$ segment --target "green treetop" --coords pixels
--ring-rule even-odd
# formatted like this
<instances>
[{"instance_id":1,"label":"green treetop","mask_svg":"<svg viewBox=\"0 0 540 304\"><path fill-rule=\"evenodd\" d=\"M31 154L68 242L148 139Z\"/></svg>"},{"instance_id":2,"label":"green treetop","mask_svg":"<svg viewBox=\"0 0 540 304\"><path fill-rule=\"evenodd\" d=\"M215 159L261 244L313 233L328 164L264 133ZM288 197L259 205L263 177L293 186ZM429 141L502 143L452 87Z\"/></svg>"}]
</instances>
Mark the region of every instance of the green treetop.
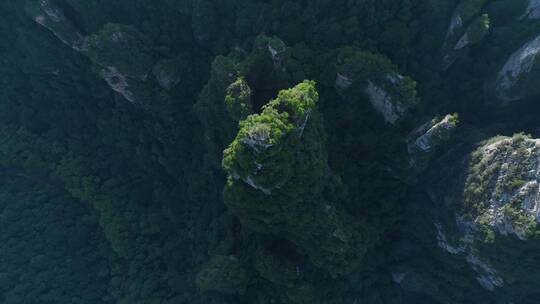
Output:
<instances>
[{"instance_id":1,"label":"green treetop","mask_svg":"<svg viewBox=\"0 0 540 304\"><path fill-rule=\"evenodd\" d=\"M250 88L246 81L243 77L240 77L227 88L225 100L227 110L232 119L236 121L239 121L246 118L253 111L251 97L252 99L252 93Z\"/></svg>"}]
</instances>

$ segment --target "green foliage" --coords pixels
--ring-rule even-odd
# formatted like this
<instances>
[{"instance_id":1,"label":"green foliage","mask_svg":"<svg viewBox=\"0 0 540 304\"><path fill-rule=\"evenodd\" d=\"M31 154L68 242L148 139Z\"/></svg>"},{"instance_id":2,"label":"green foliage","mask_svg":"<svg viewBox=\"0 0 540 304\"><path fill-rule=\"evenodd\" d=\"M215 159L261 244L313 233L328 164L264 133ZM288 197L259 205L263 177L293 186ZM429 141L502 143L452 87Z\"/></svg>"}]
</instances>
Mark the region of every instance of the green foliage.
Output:
<instances>
[{"instance_id":1,"label":"green foliage","mask_svg":"<svg viewBox=\"0 0 540 304\"><path fill-rule=\"evenodd\" d=\"M47 0L30 0L26 2L26 13L35 20L34 21L53 31L56 36L64 43L75 49L81 49L84 43L82 35L70 20L65 17L60 7L55 2Z\"/></svg>"},{"instance_id":2,"label":"green foliage","mask_svg":"<svg viewBox=\"0 0 540 304\"><path fill-rule=\"evenodd\" d=\"M468 49L476 45L480 42L488 35L490 28L490 18L487 13L481 14L484 6L488 1L482 0L476 0L474 1L461 1L455 10L449 25L442 49L443 61L443 70L448 69L458 59L466 56Z\"/></svg>"},{"instance_id":3,"label":"green foliage","mask_svg":"<svg viewBox=\"0 0 540 304\"><path fill-rule=\"evenodd\" d=\"M518 275L505 278L504 291L490 293L477 286L475 273L460 258L447 259L435 248L429 207L442 201L424 199L428 177L407 169L410 160L403 139L420 118L459 110L466 130L447 148L463 157L471 134L535 128L535 104L526 104L526 115L505 111L495 113L483 105L483 87L507 56L538 32L538 21L521 18L527 1L461 1L457 9L464 23L449 40L450 49L468 32L473 44L450 57L458 59L452 69L443 72L436 68L449 19L458 1L328 0L301 1L121 0L23 0L1 2L0 83L0 168L1 222L3 246L0 253L0 303L277 303L424 303L519 302L538 288ZM395 128L388 128L374 112L364 93L369 80L387 92L412 114ZM483 201L492 174L501 169L495 164L477 164L480 180L470 184L471 205ZM521 174L531 164L517 160L496 194L519 190L529 179ZM230 254L240 256L242 262L223 273L230 260L209 270L198 292L196 274L209 255L228 259ZM521 211L518 198L505 206L507 217L534 235L533 218ZM396 285L390 278L404 264L421 273L411 281ZM500 257L497 251L495 260L535 270L535 257L525 260L518 254ZM337 72L353 79L353 84L347 91L335 90ZM522 89L534 94L534 72ZM415 75L423 102L417 96L415 81L399 75ZM317 80L317 92L310 81L285 91L305 79ZM227 293L211 292L215 282ZM489 218L477 218L480 225L490 226ZM261 245L273 254L258 256ZM140 105L134 107L112 91ZM502 297L518 285L526 287ZM524 155L523 149L513 147L517 156ZM451 116L449 122L456 126L458 117ZM36 24L38 14L47 21ZM494 245L502 241L493 234ZM526 242L509 247L522 248Z\"/></svg>"},{"instance_id":4,"label":"green foliage","mask_svg":"<svg viewBox=\"0 0 540 304\"><path fill-rule=\"evenodd\" d=\"M397 68L389 59L382 55L364 51L354 48L347 47L339 50L337 57L336 68L338 74L346 77L352 80L352 90L346 95L348 96L356 94L360 91L364 91L369 81L373 83L385 90L394 99L399 103L401 108L408 109L417 105L418 101L416 94L416 82L409 77L400 75Z\"/></svg>"},{"instance_id":5,"label":"green foliage","mask_svg":"<svg viewBox=\"0 0 540 304\"><path fill-rule=\"evenodd\" d=\"M267 149L276 146L286 146L287 136L295 127L287 122L287 115L277 113L274 109L270 109L259 115L248 116L248 118L240 123L240 130L237 137L224 152L223 165L226 171L230 172L230 174L248 179L252 173L258 171L257 167L265 166L267 174L250 177L256 179L255 183L261 183L261 188L268 192L273 188L277 187L293 174L293 169L287 166L292 161L293 157L291 150L285 147L273 149ZM258 159L265 160L265 163L258 163Z\"/></svg>"},{"instance_id":6,"label":"green foliage","mask_svg":"<svg viewBox=\"0 0 540 304\"><path fill-rule=\"evenodd\" d=\"M254 267L255 269L261 277L273 283L273 284L287 286L293 288L295 283L299 278L299 266L293 265L295 264L283 257L275 255L267 251L262 250L257 252L255 258Z\"/></svg>"},{"instance_id":7,"label":"green foliage","mask_svg":"<svg viewBox=\"0 0 540 304\"><path fill-rule=\"evenodd\" d=\"M449 118L449 122L453 125L455 125L455 126L459 124L459 115L458 113L455 113L451 114Z\"/></svg>"},{"instance_id":8,"label":"green foliage","mask_svg":"<svg viewBox=\"0 0 540 304\"><path fill-rule=\"evenodd\" d=\"M152 67L153 62L151 50L152 43L150 39L133 27L117 24L108 23L101 29L99 33L91 36L87 41L88 55L92 61L103 67L114 67L127 77L143 80L146 78Z\"/></svg>"},{"instance_id":9,"label":"green foliage","mask_svg":"<svg viewBox=\"0 0 540 304\"><path fill-rule=\"evenodd\" d=\"M71 157L62 145L54 144L48 144L38 137L34 136L23 129L15 129L11 127L2 127L2 137L11 141L5 141L0 148L3 158L3 163L15 166L27 166L31 168L36 167L50 172L64 184L66 191L76 198L86 203L92 204L99 211L100 221L106 236L115 252L122 257L128 257L130 245L124 235L129 229L123 216L118 216L117 212L124 212L116 209L114 199L100 193L99 178L85 175L85 164L84 160ZM18 151L25 151L23 155Z\"/></svg>"},{"instance_id":10,"label":"green foliage","mask_svg":"<svg viewBox=\"0 0 540 304\"><path fill-rule=\"evenodd\" d=\"M95 215L89 206L73 199L70 195L57 186L47 176L31 169L1 166L0 171L2 178L0 182L0 199L2 203L0 210L0 225L1 233L0 258L10 262L0 265L0 302L5 303L52 303L58 301L68 303L76 299L77 303L115 303L108 291L108 277L110 262L107 255L112 254L96 223Z\"/></svg>"},{"instance_id":11,"label":"green foliage","mask_svg":"<svg viewBox=\"0 0 540 304\"><path fill-rule=\"evenodd\" d=\"M469 1L467 0L463 0L465 1L461 1L456 9L455 13L461 17L463 23L468 23L474 16L478 14L478 13L486 3L489 0L473 0Z\"/></svg>"},{"instance_id":12,"label":"green foliage","mask_svg":"<svg viewBox=\"0 0 540 304\"><path fill-rule=\"evenodd\" d=\"M515 1L509 0L500 0L488 3L486 9L493 20L496 20L498 24L503 24L511 22L517 18L521 17L526 10L529 4L529 0L519 0Z\"/></svg>"},{"instance_id":13,"label":"green foliage","mask_svg":"<svg viewBox=\"0 0 540 304\"><path fill-rule=\"evenodd\" d=\"M490 19L488 15L489 14L482 14L482 15L475 19L468 28L466 33L468 34L469 40L471 44L475 44L479 42L487 35L490 28Z\"/></svg>"},{"instance_id":14,"label":"green foliage","mask_svg":"<svg viewBox=\"0 0 540 304\"><path fill-rule=\"evenodd\" d=\"M313 81L305 81L292 89L281 91L276 98L264 106L261 114L252 115L240 123L238 135L224 153L223 165L228 175L228 180L225 190L225 202L232 212L239 217L242 223L259 232L278 234L290 240L307 253L313 263L334 275L349 273L358 267L365 250L361 234L366 232L357 231L342 210L328 201L322 194L334 182L327 177L332 175L328 167L326 152L324 148L324 133L316 105L319 99Z\"/></svg>"},{"instance_id":15,"label":"green foliage","mask_svg":"<svg viewBox=\"0 0 540 304\"><path fill-rule=\"evenodd\" d=\"M213 1L205 0L193 0L192 19L192 25L193 33L197 40L202 46L206 47L210 47L215 39L217 38L219 30L219 25L217 17L216 9Z\"/></svg>"},{"instance_id":16,"label":"green foliage","mask_svg":"<svg viewBox=\"0 0 540 304\"><path fill-rule=\"evenodd\" d=\"M364 82L368 80L377 81L383 81L389 73L394 72L396 68L389 59L383 56L369 52L361 51L355 48L344 48L339 51L337 59L337 71L342 74L352 78L352 79L360 82Z\"/></svg>"},{"instance_id":17,"label":"green foliage","mask_svg":"<svg viewBox=\"0 0 540 304\"><path fill-rule=\"evenodd\" d=\"M212 64L211 75L210 79L201 92L194 107L196 113L204 127L205 139L208 150L208 156L210 164L217 167L221 158L221 151L232 138L235 127L234 122L227 111L225 104L226 90L234 81L238 75L238 64L236 60L232 58L222 56L218 56Z\"/></svg>"},{"instance_id":18,"label":"green foliage","mask_svg":"<svg viewBox=\"0 0 540 304\"><path fill-rule=\"evenodd\" d=\"M98 1L70 0L65 0L73 10L78 13L81 19L82 26L88 33L96 32L105 24L107 23L107 20L113 12L113 7L109 1L98 0Z\"/></svg>"},{"instance_id":19,"label":"green foliage","mask_svg":"<svg viewBox=\"0 0 540 304\"><path fill-rule=\"evenodd\" d=\"M205 265L197 275L196 280L197 288L203 291L214 291L226 294L244 294L249 283L249 275L237 258L232 256L215 256Z\"/></svg>"},{"instance_id":20,"label":"green foliage","mask_svg":"<svg viewBox=\"0 0 540 304\"><path fill-rule=\"evenodd\" d=\"M198 97L194 108L204 127L206 145L208 150L207 157L210 166L218 168L222 158L222 152L235 136L239 121L258 109L262 106L260 99L267 95L261 95L261 87L267 90L275 85L276 81L280 86L284 73L282 69L282 61L272 57L269 46L273 45L283 54L285 45L278 38L270 38L262 35L256 38L252 51L245 56L234 53L228 56L217 56L212 63L210 79L204 87Z\"/></svg>"},{"instance_id":21,"label":"green foliage","mask_svg":"<svg viewBox=\"0 0 540 304\"><path fill-rule=\"evenodd\" d=\"M253 112L252 107L252 103L251 98L252 92L244 78L239 78L228 87L226 92L225 101L227 108L228 113L234 121L239 121L244 119Z\"/></svg>"},{"instance_id":22,"label":"green foliage","mask_svg":"<svg viewBox=\"0 0 540 304\"><path fill-rule=\"evenodd\" d=\"M484 231L488 232L493 229L491 222L492 214L487 210L494 204L502 209L504 214L511 220L513 228L527 235L532 235L536 226L535 216L522 209L523 201L536 189L522 189L531 178L530 173L537 166L535 158L538 152L538 148L530 136L521 133L515 135L511 138L499 138L487 142L472 154L470 167L468 173L463 196L466 210L471 218L477 218Z\"/></svg>"},{"instance_id":23,"label":"green foliage","mask_svg":"<svg viewBox=\"0 0 540 304\"><path fill-rule=\"evenodd\" d=\"M503 211L504 215L510 218L514 226L521 231L527 236L534 236L536 231L538 227L538 223L535 217L524 211L521 207L522 202L517 199L514 203L508 204L503 207Z\"/></svg>"},{"instance_id":24,"label":"green foliage","mask_svg":"<svg viewBox=\"0 0 540 304\"><path fill-rule=\"evenodd\" d=\"M316 292L313 286L307 284L303 284L292 288L287 291L287 295L291 302L295 304L301 304L316 303L319 301L316 297Z\"/></svg>"},{"instance_id":25,"label":"green foliage","mask_svg":"<svg viewBox=\"0 0 540 304\"><path fill-rule=\"evenodd\" d=\"M455 133L459 123L459 117L457 113L447 115L444 117L437 117L418 128L409 135L407 140L408 146L408 151L413 165L416 169L419 172L425 169L431 159L435 157L439 151L444 150L443 148L451 143L451 140Z\"/></svg>"},{"instance_id":26,"label":"green foliage","mask_svg":"<svg viewBox=\"0 0 540 304\"><path fill-rule=\"evenodd\" d=\"M309 117L310 112L318 102L319 97L315 87L315 82L311 81L304 81L296 86L294 89L280 91L277 98L271 101L265 106L263 108L263 113L268 107L288 114L290 120L295 123L298 127L306 121Z\"/></svg>"},{"instance_id":27,"label":"green foliage","mask_svg":"<svg viewBox=\"0 0 540 304\"><path fill-rule=\"evenodd\" d=\"M246 59L246 63L244 65L244 73L249 74L257 73L257 69L261 73L263 69L267 69L267 73L274 71L275 74L275 68L278 68L277 73L281 72L279 69L284 67L282 65L286 58L288 49L283 41L276 37L271 37L264 35L258 35L253 42L253 49L251 55ZM264 75L260 75L259 77L266 76Z\"/></svg>"}]
</instances>

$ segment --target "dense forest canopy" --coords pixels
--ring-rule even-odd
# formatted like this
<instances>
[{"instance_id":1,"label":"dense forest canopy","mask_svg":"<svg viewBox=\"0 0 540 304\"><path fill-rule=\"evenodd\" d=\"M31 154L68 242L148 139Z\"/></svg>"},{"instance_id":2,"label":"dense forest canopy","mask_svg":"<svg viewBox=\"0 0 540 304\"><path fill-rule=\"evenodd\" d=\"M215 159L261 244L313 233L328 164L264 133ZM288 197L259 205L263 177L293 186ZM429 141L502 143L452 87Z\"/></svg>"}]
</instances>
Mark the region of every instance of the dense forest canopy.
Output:
<instances>
[{"instance_id":1,"label":"dense forest canopy","mask_svg":"<svg viewBox=\"0 0 540 304\"><path fill-rule=\"evenodd\" d=\"M0 302L7 304L65 303L220 304L539 303L540 261L540 105L540 0L176 0L6 0L0 2L0 56Z\"/></svg>"}]
</instances>

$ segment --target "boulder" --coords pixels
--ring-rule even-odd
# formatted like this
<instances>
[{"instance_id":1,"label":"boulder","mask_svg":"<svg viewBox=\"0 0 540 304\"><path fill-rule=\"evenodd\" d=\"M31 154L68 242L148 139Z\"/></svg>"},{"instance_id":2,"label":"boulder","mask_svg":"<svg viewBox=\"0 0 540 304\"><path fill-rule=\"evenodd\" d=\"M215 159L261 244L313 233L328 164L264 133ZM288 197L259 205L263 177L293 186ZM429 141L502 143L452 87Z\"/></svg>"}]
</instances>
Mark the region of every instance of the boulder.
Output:
<instances>
[{"instance_id":1,"label":"boulder","mask_svg":"<svg viewBox=\"0 0 540 304\"><path fill-rule=\"evenodd\" d=\"M443 117L437 117L419 127L407 136L407 144L411 165L413 167L418 171L422 171L427 165L438 149L450 140L456 129L458 124L458 118L457 114L450 114Z\"/></svg>"}]
</instances>

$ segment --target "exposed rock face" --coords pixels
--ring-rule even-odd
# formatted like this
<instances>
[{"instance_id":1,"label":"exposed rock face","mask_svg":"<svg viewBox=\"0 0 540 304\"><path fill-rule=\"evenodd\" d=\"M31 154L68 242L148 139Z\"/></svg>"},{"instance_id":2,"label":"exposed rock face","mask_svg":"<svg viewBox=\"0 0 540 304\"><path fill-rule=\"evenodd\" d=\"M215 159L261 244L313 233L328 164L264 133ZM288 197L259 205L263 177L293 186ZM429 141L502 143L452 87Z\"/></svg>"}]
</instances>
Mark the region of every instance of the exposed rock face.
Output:
<instances>
[{"instance_id":1,"label":"exposed rock face","mask_svg":"<svg viewBox=\"0 0 540 304\"><path fill-rule=\"evenodd\" d=\"M481 286L488 291L503 290L510 290L517 293L524 292L534 292L533 287L538 265L532 261L538 257L536 253L540 245L538 236L540 216L540 141L518 133L512 137L496 137L484 143L472 153L467 160L465 168L457 167L456 172L465 170L461 177L452 174L444 178L438 187L441 194L432 197L439 204L435 213L435 241L442 250L468 264L470 268L476 275L476 279ZM515 291L519 287L524 285L523 290ZM526 276L522 273L532 273Z\"/></svg>"},{"instance_id":2,"label":"exposed rock face","mask_svg":"<svg viewBox=\"0 0 540 304\"><path fill-rule=\"evenodd\" d=\"M410 100L404 100L400 93L396 94L402 90L402 85L408 81L404 76L396 73L390 73L385 76L383 80L377 81L368 80L365 92L369 99L374 109L383 116L384 120L389 124L396 124L397 121L406 115L408 111L413 105Z\"/></svg>"},{"instance_id":3,"label":"exposed rock face","mask_svg":"<svg viewBox=\"0 0 540 304\"><path fill-rule=\"evenodd\" d=\"M528 4L527 8L525 12L520 18L521 19L536 19L540 18L540 0L528 0Z\"/></svg>"},{"instance_id":4,"label":"exposed rock face","mask_svg":"<svg viewBox=\"0 0 540 304\"><path fill-rule=\"evenodd\" d=\"M34 21L51 31L55 36L65 44L77 51L84 51L86 47L86 41L84 37L66 17L61 9L52 2L48 0L38 0L28 4L28 11L34 19Z\"/></svg>"},{"instance_id":5,"label":"exposed rock face","mask_svg":"<svg viewBox=\"0 0 540 304\"><path fill-rule=\"evenodd\" d=\"M471 41L468 33L465 33L459 40L454 47L454 50L458 50L463 48L469 45Z\"/></svg>"},{"instance_id":6,"label":"exposed rock face","mask_svg":"<svg viewBox=\"0 0 540 304\"><path fill-rule=\"evenodd\" d=\"M457 32L461 30L463 26L463 21L461 15L459 11L456 11L452 17L448 28L445 40L446 41Z\"/></svg>"},{"instance_id":7,"label":"exposed rock face","mask_svg":"<svg viewBox=\"0 0 540 304\"><path fill-rule=\"evenodd\" d=\"M274 64L274 68L277 70L284 70L283 58L283 54L287 49L287 48L284 42L277 38L273 37L274 38L268 38L268 52L269 52Z\"/></svg>"},{"instance_id":8,"label":"exposed rock face","mask_svg":"<svg viewBox=\"0 0 540 304\"><path fill-rule=\"evenodd\" d=\"M271 45L268 45L268 50L274 62L276 67L280 65L281 64L281 60L279 57L280 52Z\"/></svg>"},{"instance_id":9,"label":"exposed rock face","mask_svg":"<svg viewBox=\"0 0 540 304\"><path fill-rule=\"evenodd\" d=\"M390 91L394 91L401 85L401 83L405 78L401 75L393 73L387 75L383 81L382 79L382 85L378 85L374 81L368 80L364 91L374 109L383 116L384 120L389 124L394 124L407 113L411 105L408 105ZM338 73L335 82L335 87L338 92L342 93L349 88L353 84L353 80L351 78ZM384 89L390 87L392 90L390 90Z\"/></svg>"},{"instance_id":10,"label":"exposed rock face","mask_svg":"<svg viewBox=\"0 0 540 304\"><path fill-rule=\"evenodd\" d=\"M481 286L490 291L494 291L496 287L501 287L504 285L504 281L500 276L496 269L485 259L480 257L478 251L475 247L475 241L476 227L474 223L468 222L461 217L456 217L456 224L462 234L462 235L454 245L449 241L442 225L436 222L435 224L437 231L437 243L440 248L452 255L462 256L471 268L477 275L476 279Z\"/></svg>"},{"instance_id":11,"label":"exposed rock face","mask_svg":"<svg viewBox=\"0 0 540 304\"><path fill-rule=\"evenodd\" d=\"M136 81L145 81L153 66L153 62L151 54L151 42L148 37L141 33L133 27L118 24L106 24L97 34L91 35L88 39L88 50L87 54L93 62L101 66L109 66L114 65L121 74Z\"/></svg>"},{"instance_id":12,"label":"exposed rock face","mask_svg":"<svg viewBox=\"0 0 540 304\"><path fill-rule=\"evenodd\" d=\"M486 13L481 15L481 11L487 0L464 0L459 3L454 12L450 21L441 51L442 55L442 66L443 70L447 69L462 55L468 46L473 45L481 41L487 35L489 28L489 17Z\"/></svg>"},{"instance_id":13,"label":"exposed rock face","mask_svg":"<svg viewBox=\"0 0 540 304\"><path fill-rule=\"evenodd\" d=\"M449 68L463 53L466 47L479 43L488 33L490 26L490 21L488 15L484 14L476 18L469 23L466 28L463 29L463 24L455 20L462 20L458 14L451 22L442 50L443 54L443 69Z\"/></svg>"},{"instance_id":14,"label":"exposed rock face","mask_svg":"<svg viewBox=\"0 0 540 304\"><path fill-rule=\"evenodd\" d=\"M127 100L131 102L135 102L135 98L134 93L130 91L128 81L124 75L119 72L117 68L113 66L105 67L100 71L101 77L106 81L110 88L117 92L121 95Z\"/></svg>"},{"instance_id":15,"label":"exposed rock face","mask_svg":"<svg viewBox=\"0 0 540 304\"><path fill-rule=\"evenodd\" d=\"M61 41L76 51L84 54L90 58L99 74L112 90L118 93L131 103L141 102L144 94L138 94L145 90L145 82L152 63L146 51L148 47L143 36L131 27L110 24L106 25L100 34L87 37L82 35L65 15L62 9L49 0L35 0L28 3L27 10L28 14L39 24L50 31ZM176 80L170 74L166 75L163 70L157 70L160 71L156 77L162 86L172 87ZM130 50L129 55L125 55L125 49Z\"/></svg>"},{"instance_id":16,"label":"exposed rock face","mask_svg":"<svg viewBox=\"0 0 540 304\"><path fill-rule=\"evenodd\" d=\"M265 125L261 125L251 129L247 132L246 137L242 138L241 142L252 149L256 152L261 152L275 145L270 142L270 132L271 134L270 126Z\"/></svg>"},{"instance_id":17,"label":"exposed rock face","mask_svg":"<svg viewBox=\"0 0 540 304\"><path fill-rule=\"evenodd\" d=\"M389 93L382 88L369 81L365 92L368 96L371 103L375 110L381 114L386 122L391 124L395 124L398 119L405 113L405 109L401 106L397 100L393 100Z\"/></svg>"},{"instance_id":18,"label":"exposed rock face","mask_svg":"<svg viewBox=\"0 0 540 304\"><path fill-rule=\"evenodd\" d=\"M152 60L149 49L150 43L145 36L132 27L115 24L106 24L98 34L94 34L87 38L87 48L85 53L99 70L102 77L113 90L117 92L127 100L132 103L146 103L148 79L147 79L152 67ZM130 50L128 53L124 50Z\"/></svg>"},{"instance_id":19,"label":"exposed rock face","mask_svg":"<svg viewBox=\"0 0 540 304\"><path fill-rule=\"evenodd\" d=\"M467 255L466 259L469 264L478 275L477 280L481 286L490 291L494 291L498 287L503 287L504 281L498 274L497 270L493 268L490 264L484 261L472 252Z\"/></svg>"},{"instance_id":20,"label":"exposed rock face","mask_svg":"<svg viewBox=\"0 0 540 304\"><path fill-rule=\"evenodd\" d=\"M335 82L335 86L339 93L340 92L344 90L345 90L351 86L353 82L350 78L339 73L337 73L336 81Z\"/></svg>"},{"instance_id":21,"label":"exposed rock face","mask_svg":"<svg viewBox=\"0 0 540 304\"><path fill-rule=\"evenodd\" d=\"M456 113L452 115L447 115L442 118L436 118L424 124L412 132L407 139L409 155L411 159L411 166L415 166L417 170L423 170L437 149L449 140L456 130L458 122Z\"/></svg>"},{"instance_id":22,"label":"exposed rock face","mask_svg":"<svg viewBox=\"0 0 540 304\"><path fill-rule=\"evenodd\" d=\"M540 218L540 194L539 190L540 174L540 140L527 138L521 135L517 135L512 138L501 138L477 150L473 155L472 164L465 187L465 206L488 233L498 233L505 236L512 235L522 240L526 240L528 236L533 234L536 229L536 225Z\"/></svg>"},{"instance_id":23,"label":"exposed rock face","mask_svg":"<svg viewBox=\"0 0 540 304\"><path fill-rule=\"evenodd\" d=\"M528 96L538 92L538 84L534 81L537 74L532 72L537 62L537 58L540 51L540 35L523 45L519 50L518 50L511 55L497 75L495 82L495 92L496 96L499 100L501 105L505 105L511 102Z\"/></svg>"}]
</instances>

